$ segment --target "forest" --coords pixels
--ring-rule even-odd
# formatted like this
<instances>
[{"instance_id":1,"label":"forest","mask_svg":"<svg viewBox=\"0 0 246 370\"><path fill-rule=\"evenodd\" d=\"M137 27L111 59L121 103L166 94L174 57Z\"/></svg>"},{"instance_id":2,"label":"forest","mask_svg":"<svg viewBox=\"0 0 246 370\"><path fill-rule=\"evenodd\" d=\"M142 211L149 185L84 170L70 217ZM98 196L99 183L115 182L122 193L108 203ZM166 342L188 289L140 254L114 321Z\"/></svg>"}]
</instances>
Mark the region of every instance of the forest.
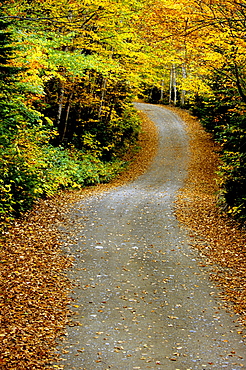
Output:
<instances>
[{"instance_id":1,"label":"forest","mask_svg":"<svg viewBox=\"0 0 246 370\"><path fill-rule=\"evenodd\" d=\"M0 213L1 227L5 227L12 220L31 208L36 200L54 195L61 189L77 189L102 182L108 182L127 166L125 153L135 148L140 130L140 120L132 104L135 99L140 99L153 103L178 106L188 110L199 119L220 146L219 187L218 202L224 210L242 222L246 220L246 55L245 51L246 5L245 0L140 0L35 0L2 0L0 11Z\"/></svg>"}]
</instances>

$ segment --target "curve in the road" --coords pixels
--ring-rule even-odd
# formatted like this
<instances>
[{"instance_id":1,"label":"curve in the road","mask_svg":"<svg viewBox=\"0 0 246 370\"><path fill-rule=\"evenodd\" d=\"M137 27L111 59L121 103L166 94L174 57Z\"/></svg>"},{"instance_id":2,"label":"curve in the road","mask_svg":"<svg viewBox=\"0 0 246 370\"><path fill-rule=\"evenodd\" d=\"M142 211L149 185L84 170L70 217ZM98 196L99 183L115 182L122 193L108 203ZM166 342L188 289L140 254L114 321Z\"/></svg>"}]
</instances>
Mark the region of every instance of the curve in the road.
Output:
<instances>
[{"instance_id":1,"label":"curve in the road","mask_svg":"<svg viewBox=\"0 0 246 370\"><path fill-rule=\"evenodd\" d=\"M182 186L185 177L188 158L188 141L182 120L170 111L160 106L137 103L137 108L145 112L157 126L159 131L159 148L156 158L146 173L133 182L102 194L89 197L78 203L71 212L71 225L66 231L70 236L70 242L63 248L75 257L75 263L69 274L75 282L73 297L74 320L78 323L68 327L68 334L61 357L64 358L63 365L65 370L80 369L125 369L206 370L217 369L238 370L244 368L245 347L239 334L235 318L223 309L216 297L217 291L208 278L208 274L197 263L198 256L189 247L190 240L185 230L181 228L174 215L174 203L176 191Z\"/></svg>"}]
</instances>

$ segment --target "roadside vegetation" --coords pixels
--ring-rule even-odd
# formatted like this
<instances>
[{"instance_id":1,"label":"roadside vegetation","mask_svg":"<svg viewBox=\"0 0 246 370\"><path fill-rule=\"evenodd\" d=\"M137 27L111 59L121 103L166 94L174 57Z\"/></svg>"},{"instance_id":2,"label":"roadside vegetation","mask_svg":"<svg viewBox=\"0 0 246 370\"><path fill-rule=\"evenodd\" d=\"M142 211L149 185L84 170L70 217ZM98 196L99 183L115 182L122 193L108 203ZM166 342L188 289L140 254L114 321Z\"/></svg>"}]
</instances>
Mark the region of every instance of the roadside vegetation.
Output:
<instances>
[{"instance_id":1,"label":"roadside vegetation","mask_svg":"<svg viewBox=\"0 0 246 370\"><path fill-rule=\"evenodd\" d=\"M209 225L214 238L208 251L209 262L223 264L225 268L216 272L219 282L224 284L227 299L235 303L237 313L244 316L245 300L243 281L245 239L231 225L230 232L236 235L235 239L228 239L229 228L223 232L210 226L217 223L218 213L211 217L211 209L219 203L220 209L244 224L246 217L246 75L245 34L246 12L245 4L234 0L218 1L130 0L49 0L45 1L3 0L0 7L0 228L3 233L0 264L2 280L0 305L2 318L0 337L2 341L0 363L1 369L35 369L54 368L56 339L61 335L68 318L69 299L66 293L70 286L62 272L72 262L61 255L56 226L64 222L63 214L68 203L88 192L87 186L105 183L100 189L132 179L146 167L153 155L156 144L156 134L152 126L141 128L141 120L131 104L137 97L149 102L176 106L187 109L200 120L218 146L212 146L219 154L219 163L209 150L207 163L217 163L209 169L217 171L216 180L209 171L204 192L216 192L216 197L210 197L209 206L206 197L193 204L205 206L196 213L205 219L197 221L194 214L180 217L196 230L195 225ZM215 237L219 232L227 242L221 244ZM203 135L198 129L199 139L196 145L202 145ZM129 172L124 172L129 163L133 166ZM205 167L203 161L198 172ZM218 227L224 228L222 220ZM234 269L233 280L230 273Z\"/></svg>"},{"instance_id":2,"label":"roadside vegetation","mask_svg":"<svg viewBox=\"0 0 246 370\"><path fill-rule=\"evenodd\" d=\"M10 1L3 1L0 14L1 44L1 69L0 73L1 93L0 105L1 113L1 160L0 167L1 217L3 224L31 208L36 199L53 195L60 189L77 188L110 180L126 166L122 156L136 141L139 130L139 122L131 103L137 94L152 102L165 102L190 108L201 120L204 125L222 145L220 173L220 202L227 211L243 220L245 216L245 75L244 31L245 9L243 5L230 0L225 4L195 1L187 7L181 2L175 5L170 1L122 2L121 6L106 0L99 5L96 1L88 3L51 0L45 3L20 1L18 8Z\"/></svg>"},{"instance_id":3,"label":"roadside vegetation","mask_svg":"<svg viewBox=\"0 0 246 370\"><path fill-rule=\"evenodd\" d=\"M5 0L1 2L0 19L0 110L1 116L0 139L0 216L2 227L32 207L36 200L54 195L61 189L74 189L103 182L108 182L127 166L123 154L135 145L139 131L139 121L131 102L138 96L148 101L176 105L191 109L221 145L221 163L219 171L219 202L224 210L244 222L246 215L245 150L246 146L245 117L246 92L245 87L245 26L246 16L244 4L231 0L224 2L194 1L188 3L169 0L121 1L116 3L109 0L84 2L80 1L17 1Z\"/></svg>"},{"instance_id":4,"label":"roadside vegetation","mask_svg":"<svg viewBox=\"0 0 246 370\"><path fill-rule=\"evenodd\" d=\"M132 90L125 78L125 72L118 62L113 60L106 66L109 51L105 50L104 60L100 61L96 51L90 49L93 24L88 20L95 17L93 8L88 10L89 14L84 14L85 24L90 23L85 29L86 45L79 44L77 32L62 26L63 32L59 31L61 21L55 22L59 18L63 22L63 16L57 18L51 13L50 4L46 4L47 8L42 6L42 14L47 21L38 25L36 20L23 22L14 21L11 17L15 10L11 2L5 1L0 14L1 41L0 46L1 53L0 78L1 89L0 102L1 119L0 138L0 193L1 197L0 212L1 223L4 227L14 218L31 208L37 199L52 196L62 189L72 188L76 189L102 182L108 182L124 169L126 164L122 157L136 142L139 131L139 119L132 106ZM40 14L39 3L33 10L24 1L16 14L27 17L33 13L37 19ZM109 49L109 45L102 46L103 42L99 42L96 48ZM49 18L53 27L48 26ZM74 46L75 39L78 45Z\"/></svg>"},{"instance_id":5,"label":"roadside vegetation","mask_svg":"<svg viewBox=\"0 0 246 370\"><path fill-rule=\"evenodd\" d=\"M184 186L178 193L176 204L176 216L179 221L186 226L192 238L192 246L197 250L201 257L199 261L199 265L207 270L211 279L214 281L219 288L219 294L224 306L232 312L236 313L238 319L237 328L239 334L246 338L246 282L245 278L246 274L246 258L245 254L246 236L245 229L241 227L240 222L231 218L231 215L221 211L217 203L217 194L219 190L219 181L220 173L216 174L218 167L221 162L219 155L219 144L214 142L212 134L205 131L199 121L186 111L176 108L169 108L181 117L186 124L185 126L190 139L190 158L188 168L188 174Z\"/></svg>"}]
</instances>

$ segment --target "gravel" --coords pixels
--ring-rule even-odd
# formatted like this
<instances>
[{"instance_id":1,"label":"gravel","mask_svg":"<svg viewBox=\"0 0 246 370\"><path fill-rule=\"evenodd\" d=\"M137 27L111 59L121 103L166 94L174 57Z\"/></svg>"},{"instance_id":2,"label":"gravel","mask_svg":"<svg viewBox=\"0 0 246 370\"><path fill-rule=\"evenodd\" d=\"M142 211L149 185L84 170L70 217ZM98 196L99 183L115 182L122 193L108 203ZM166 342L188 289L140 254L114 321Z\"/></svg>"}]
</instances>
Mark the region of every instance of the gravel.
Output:
<instances>
[{"instance_id":1,"label":"gravel","mask_svg":"<svg viewBox=\"0 0 246 370\"><path fill-rule=\"evenodd\" d=\"M218 297L219 291L208 278L207 267L201 267L200 255L190 248L192 242L191 238L175 217L174 206L178 190L183 186L186 177L189 157L189 141L183 123L179 116L163 107L136 102L136 107L145 113L157 126L159 137L157 154L146 172L132 181L116 187L106 187L103 192L91 193L72 206L70 214L70 222L63 229L64 237L63 250L74 259L73 268L69 270L68 277L74 281L72 315L66 338L60 349L62 360L58 366L67 370L78 369L166 369L171 370L220 369L235 370L244 368L245 346L238 332L238 326L235 316L224 309Z\"/></svg>"}]
</instances>

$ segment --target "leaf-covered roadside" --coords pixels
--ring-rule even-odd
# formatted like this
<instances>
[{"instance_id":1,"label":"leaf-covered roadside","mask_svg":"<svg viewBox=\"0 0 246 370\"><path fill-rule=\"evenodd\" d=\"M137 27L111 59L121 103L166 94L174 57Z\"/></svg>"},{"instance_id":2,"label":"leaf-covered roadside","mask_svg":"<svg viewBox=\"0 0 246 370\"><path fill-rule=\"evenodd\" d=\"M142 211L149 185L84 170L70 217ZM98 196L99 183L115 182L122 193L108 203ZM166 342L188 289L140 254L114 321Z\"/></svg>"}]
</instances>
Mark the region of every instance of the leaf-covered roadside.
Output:
<instances>
[{"instance_id":1,"label":"leaf-covered roadside","mask_svg":"<svg viewBox=\"0 0 246 370\"><path fill-rule=\"evenodd\" d=\"M190 157L188 175L184 188L180 191L176 205L177 205L176 213L179 221L185 224L192 232L194 239L193 246L197 248L204 258L205 264L211 267L211 278L216 281L221 290L221 298L225 303L225 305L231 308L239 315L239 319L245 327L246 323L246 255L245 251L246 241L246 236L245 229L241 227L237 223L221 212L217 205L216 194L218 190L216 174L220 160L217 153L219 148L214 142L211 135L206 133L198 121L186 112L179 109L171 108L176 111L186 123L186 128L190 138Z\"/></svg>"},{"instance_id":2,"label":"leaf-covered roadside","mask_svg":"<svg viewBox=\"0 0 246 370\"><path fill-rule=\"evenodd\" d=\"M56 340L63 332L68 313L67 306L69 302L68 294L69 283L63 273L70 263L69 259L62 255L59 247L56 223L62 221L62 208L60 203L56 202L45 201L34 209L24 220L17 221L14 227L9 230L1 247L1 298L0 302L1 308L1 324L0 335L2 343L0 347L0 369L44 369L54 358L54 348Z\"/></svg>"},{"instance_id":3,"label":"leaf-covered roadside","mask_svg":"<svg viewBox=\"0 0 246 370\"><path fill-rule=\"evenodd\" d=\"M0 244L0 271L1 279L0 310L1 314L0 335L1 342L0 351L0 369L14 370L52 369L56 360L56 344L64 334L64 329L70 318L70 312L68 306L70 302L69 295L71 284L65 276L65 270L71 265L72 261L68 256L64 256L60 247L60 234L57 228L66 222L66 213L70 205L92 192L103 191L131 180L143 173L154 155L157 144L157 135L156 130L152 122L144 118L138 144L143 150L128 153L125 159L132 162L128 169L112 182L92 187L88 187L80 191L63 192L56 197L41 201L22 219L17 220L13 226L6 232Z\"/></svg>"}]
</instances>

